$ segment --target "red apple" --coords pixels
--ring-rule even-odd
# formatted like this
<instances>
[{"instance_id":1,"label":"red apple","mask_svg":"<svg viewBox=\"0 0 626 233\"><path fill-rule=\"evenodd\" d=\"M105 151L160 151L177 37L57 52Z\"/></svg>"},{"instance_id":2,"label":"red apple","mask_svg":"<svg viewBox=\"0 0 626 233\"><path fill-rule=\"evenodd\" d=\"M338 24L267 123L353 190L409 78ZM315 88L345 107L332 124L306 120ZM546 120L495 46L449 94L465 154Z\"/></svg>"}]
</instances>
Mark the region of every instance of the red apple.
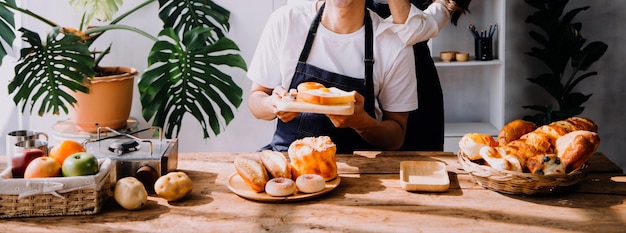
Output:
<instances>
[{"instance_id":1,"label":"red apple","mask_svg":"<svg viewBox=\"0 0 626 233\"><path fill-rule=\"evenodd\" d=\"M97 174L99 170L98 161L94 155L86 152L79 152L71 155L66 158L63 163L61 168L63 176L69 177L70 176L80 176Z\"/></svg>"},{"instance_id":2,"label":"red apple","mask_svg":"<svg viewBox=\"0 0 626 233\"><path fill-rule=\"evenodd\" d=\"M12 174L14 178L20 178L24 177L24 173L29 163L36 158L45 156L45 152L39 149L26 149L26 150L14 154L12 160Z\"/></svg>"},{"instance_id":3,"label":"red apple","mask_svg":"<svg viewBox=\"0 0 626 233\"><path fill-rule=\"evenodd\" d=\"M45 157L39 157L31 161L26 168L24 174L24 178L36 178L55 177L60 175L61 170L61 166L54 158L43 156Z\"/></svg>"}]
</instances>

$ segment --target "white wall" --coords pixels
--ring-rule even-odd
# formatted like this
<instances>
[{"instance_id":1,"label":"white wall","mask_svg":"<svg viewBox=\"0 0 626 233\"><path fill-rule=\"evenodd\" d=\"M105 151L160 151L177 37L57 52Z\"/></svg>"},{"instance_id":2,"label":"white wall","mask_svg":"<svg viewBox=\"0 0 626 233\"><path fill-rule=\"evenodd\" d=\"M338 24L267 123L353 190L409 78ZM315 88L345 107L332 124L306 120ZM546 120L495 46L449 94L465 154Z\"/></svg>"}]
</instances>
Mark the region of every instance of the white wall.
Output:
<instances>
[{"instance_id":1,"label":"white wall","mask_svg":"<svg viewBox=\"0 0 626 233\"><path fill-rule=\"evenodd\" d=\"M253 151L268 143L274 128L274 123L255 119L249 112L245 101L237 111L235 119L219 135L203 140L203 134L196 120L189 116L185 118L179 140L179 151L184 152L209 151ZM215 2L231 11L231 29L229 37L237 43L245 60L249 62L256 47L256 43L267 18L274 8L284 4L287 0L239 0L233 1L219 0ZM101 49L108 45L109 38L118 37L112 48L112 53L105 58L102 65L125 65L136 67L140 72L147 67L146 57L150 48L151 44L147 39L131 32L123 31L110 31L99 40L100 44L95 46ZM66 115L25 116L25 125L16 124L21 116L7 93L7 88L1 88L0 93L0 108L4 110L0 118L1 141L5 142L5 135L12 130L28 128L54 134L50 128L57 122L66 120L70 117ZM30 7L31 11L40 13L59 24L72 27L78 27L73 20L76 15L67 14L74 11L64 4L52 4L47 0L28 0L21 3ZM143 14L137 14L125 20L125 24L130 24L154 34L158 33L160 20L156 17L157 6L153 5ZM239 69L230 69L230 74L243 90L245 100L251 84L247 78L245 72ZM150 126L141 116L139 97L136 88L131 116L140 120L140 129ZM6 87L13 75L12 68L3 64L0 76L0 85ZM39 27L43 33L47 27L29 18L24 18L24 26L33 27ZM132 5L144 1L136 0L127 0L123 8L127 9ZM9 63L15 58L6 58L4 62ZM55 143L55 137L52 137L51 145ZM4 142L0 147L4 153Z\"/></svg>"},{"instance_id":2,"label":"white wall","mask_svg":"<svg viewBox=\"0 0 626 233\"><path fill-rule=\"evenodd\" d=\"M625 79L626 69L623 64L626 48L620 45L626 40L626 28L617 24L625 21L624 13L626 6L617 1L605 0L588 1L574 0L569 5L574 6L592 5L591 9L580 13L576 20L583 22L583 33L590 41L601 40L609 45L609 50L600 62L591 67L601 74L588 80L580 87L584 93L593 93L583 116L589 117L599 124L602 142L599 150L603 152L622 167L626 169L626 158L621 156L622 151L626 151L626 124L621 123L626 111ZM532 41L527 37L530 26L524 23L525 18L533 10L522 1L507 1L507 24L506 113L507 122L530 113L520 107L549 99L537 86L533 86L525 78L535 75L540 64L524 53L532 47ZM235 118L222 134L204 140L197 124L191 117L187 117L183 125L179 148L181 152L212 151L252 151L269 142L275 123L258 120L251 116L244 101L236 114ZM256 42L267 18L274 8L284 4L287 0L217 0L216 2L231 11L231 31L229 35L240 47L242 56L249 63L256 46ZM50 127L58 121L68 119L67 115L55 116L47 115L43 117L35 116L26 117L24 125L19 125L20 116L17 112L6 88L0 88L0 130L2 134L0 141L5 142L4 136L8 131L23 128L50 132ZM115 42L112 54L108 56L107 64L135 66L140 71L146 68L145 58L150 45L144 38L128 32L109 32L108 36L122 36L124 43ZM73 26L64 4L49 4L49 0L29 0L21 2L31 5L33 11L42 12L46 15L53 15L56 22ZM152 12L156 11L156 7L152 7L150 12L131 18L132 24L142 28L148 27L154 33L159 30L155 22L159 22ZM234 70L230 73L246 94L251 84L242 70ZM4 66L0 68L0 86L6 87L12 76L11 68ZM134 108L131 115L141 120L140 128L147 127L147 123L141 118L138 96L135 92ZM127 5L141 1L127 1ZM23 23L28 24L33 20L26 19ZM4 151L2 142L0 153Z\"/></svg>"}]
</instances>

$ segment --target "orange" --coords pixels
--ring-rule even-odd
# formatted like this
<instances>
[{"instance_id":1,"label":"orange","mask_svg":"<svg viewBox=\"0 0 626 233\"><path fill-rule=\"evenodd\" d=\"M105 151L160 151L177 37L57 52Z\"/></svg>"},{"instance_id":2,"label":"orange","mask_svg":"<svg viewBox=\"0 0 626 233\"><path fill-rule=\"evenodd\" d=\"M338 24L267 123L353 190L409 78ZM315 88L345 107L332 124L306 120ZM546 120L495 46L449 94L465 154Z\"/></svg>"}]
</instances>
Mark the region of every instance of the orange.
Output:
<instances>
[{"instance_id":1,"label":"orange","mask_svg":"<svg viewBox=\"0 0 626 233\"><path fill-rule=\"evenodd\" d=\"M49 157L51 157L55 159L59 164L63 164L64 160L71 155L78 152L85 152L85 148L79 143L75 141L71 140L65 140L60 143L56 145L51 149L49 153Z\"/></svg>"},{"instance_id":2,"label":"orange","mask_svg":"<svg viewBox=\"0 0 626 233\"><path fill-rule=\"evenodd\" d=\"M36 178L55 177L60 175L61 171L61 165L58 164L56 160L48 157L39 157L30 162L25 170L24 177L25 179L32 178Z\"/></svg>"}]
</instances>

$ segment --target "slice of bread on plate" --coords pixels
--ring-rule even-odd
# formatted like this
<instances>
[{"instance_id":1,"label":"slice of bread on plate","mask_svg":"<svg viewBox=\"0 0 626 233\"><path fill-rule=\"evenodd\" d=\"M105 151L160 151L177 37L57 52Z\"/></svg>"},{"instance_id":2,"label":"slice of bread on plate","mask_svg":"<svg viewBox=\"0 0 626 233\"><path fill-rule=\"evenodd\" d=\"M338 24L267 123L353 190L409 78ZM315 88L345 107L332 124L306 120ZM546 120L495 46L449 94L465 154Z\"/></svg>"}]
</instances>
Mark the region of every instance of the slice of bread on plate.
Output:
<instances>
[{"instance_id":1,"label":"slice of bread on plate","mask_svg":"<svg viewBox=\"0 0 626 233\"><path fill-rule=\"evenodd\" d=\"M320 83L314 82L304 82L299 84L297 88L297 94L296 99L315 104L326 105L344 104L354 102L356 92L354 91L347 92L342 90L335 87L326 87Z\"/></svg>"}]
</instances>

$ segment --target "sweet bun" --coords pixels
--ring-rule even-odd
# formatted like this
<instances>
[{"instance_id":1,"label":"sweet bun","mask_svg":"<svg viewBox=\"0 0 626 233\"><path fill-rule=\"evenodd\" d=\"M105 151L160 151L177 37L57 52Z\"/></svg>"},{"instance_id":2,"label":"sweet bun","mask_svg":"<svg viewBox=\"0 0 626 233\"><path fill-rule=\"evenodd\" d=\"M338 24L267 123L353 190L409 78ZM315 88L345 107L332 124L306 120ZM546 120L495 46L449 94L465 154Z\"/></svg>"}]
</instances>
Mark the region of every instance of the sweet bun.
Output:
<instances>
[{"instance_id":1,"label":"sweet bun","mask_svg":"<svg viewBox=\"0 0 626 233\"><path fill-rule=\"evenodd\" d=\"M234 158L234 166L237 172L244 182L251 188L256 192L261 192L265 190L265 186L269 179L265 167L259 162L251 159L240 157Z\"/></svg>"},{"instance_id":2,"label":"sweet bun","mask_svg":"<svg viewBox=\"0 0 626 233\"><path fill-rule=\"evenodd\" d=\"M594 151L598 148L600 141L598 134L594 132L582 130L578 130L569 133L556 140L557 155L566 166L568 172L576 169L580 167L592 156Z\"/></svg>"},{"instance_id":3,"label":"sweet bun","mask_svg":"<svg viewBox=\"0 0 626 233\"><path fill-rule=\"evenodd\" d=\"M294 181L288 178L273 178L267 182L265 186L265 191L268 195L280 197L287 196L294 194L296 191L296 185Z\"/></svg>"},{"instance_id":4,"label":"sweet bun","mask_svg":"<svg viewBox=\"0 0 626 233\"><path fill-rule=\"evenodd\" d=\"M336 146L328 136L321 136L317 137L307 137L296 140L289 145L288 154L290 158L290 164L292 168L292 178L296 179L303 174L317 174L323 177L326 181L331 180L337 177L337 167L335 154L336 152Z\"/></svg>"},{"instance_id":5,"label":"sweet bun","mask_svg":"<svg viewBox=\"0 0 626 233\"><path fill-rule=\"evenodd\" d=\"M263 165L267 170L269 174L274 178L282 177L285 178L291 178L291 172L288 161L284 155L280 152L268 150L264 150L260 152L259 158Z\"/></svg>"},{"instance_id":6,"label":"sweet bun","mask_svg":"<svg viewBox=\"0 0 626 233\"><path fill-rule=\"evenodd\" d=\"M516 119L503 126L499 132L498 137L498 142L501 147L512 141L518 139L525 134L530 132L536 129L537 127L533 122L527 121L520 119Z\"/></svg>"},{"instance_id":7,"label":"sweet bun","mask_svg":"<svg viewBox=\"0 0 626 233\"><path fill-rule=\"evenodd\" d=\"M480 153L480 149L485 146L492 147L499 145L492 136L486 134L472 133L468 133L463 136L459 142L459 147L464 154L471 160L476 160L481 158Z\"/></svg>"},{"instance_id":8,"label":"sweet bun","mask_svg":"<svg viewBox=\"0 0 626 233\"><path fill-rule=\"evenodd\" d=\"M313 82L302 82L297 87L297 91L296 99L311 103L324 105L343 104L353 102L355 99L355 91L347 92L334 87L327 88L323 85L319 83Z\"/></svg>"},{"instance_id":9,"label":"sweet bun","mask_svg":"<svg viewBox=\"0 0 626 233\"><path fill-rule=\"evenodd\" d=\"M299 192L308 193L314 193L319 192L325 189L325 182L324 178L319 175L315 174L303 174L296 179L296 186Z\"/></svg>"},{"instance_id":10,"label":"sweet bun","mask_svg":"<svg viewBox=\"0 0 626 233\"><path fill-rule=\"evenodd\" d=\"M537 174L547 175L558 174L566 174L566 167L565 165L556 154L541 154L530 158L526 163L527 168L528 168L530 173Z\"/></svg>"}]
</instances>

